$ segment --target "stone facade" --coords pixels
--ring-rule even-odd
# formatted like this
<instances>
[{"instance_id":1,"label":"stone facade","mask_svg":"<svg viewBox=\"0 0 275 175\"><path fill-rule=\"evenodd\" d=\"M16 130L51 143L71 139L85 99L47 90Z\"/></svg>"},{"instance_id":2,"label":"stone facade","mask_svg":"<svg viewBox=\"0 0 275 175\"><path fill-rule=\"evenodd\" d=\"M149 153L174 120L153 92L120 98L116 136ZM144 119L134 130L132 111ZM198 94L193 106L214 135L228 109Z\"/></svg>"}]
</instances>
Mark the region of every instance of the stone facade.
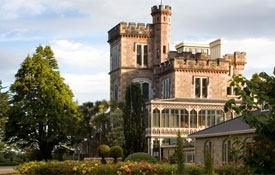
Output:
<instances>
[{"instance_id":1,"label":"stone facade","mask_svg":"<svg viewBox=\"0 0 275 175\"><path fill-rule=\"evenodd\" d=\"M232 113L225 113L223 110L224 103L229 99L234 97L233 89L229 84L232 75L243 74L244 67L246 63L246 52L236 52L222 56L222 48L223 40L219 39L209 43L191 43L183 42L178 44L175 51L170 51L170 33L172 9L170 6L159 5L151 8L152 24L134 23L128 23L122 22L111 29L108 33L108 41L110 45L110 100L124 101L126 87L132 82L137 82L141 84L143 94L145 98L148 111L148 125L146 129L146 136L148 144L148 153L149 153L161 159L168 158L173 152L177 132L181 132L181 134L185 139L189 134L230 119L235 115Z\"/></svg>"},{"instance_id":2,"label":"stone facade","mask_svg":"<svg viewBox=\"0 0 275 175\"><path fill-rule=\"evenodd\" d=\"M230 135L217 136L201 138L197 138L195 142L195 148L194 152L195 152L194 157L195 163L204 163L205 161L205 150L208 149L210 150L211 156L215 165L228 164L234 161L234 155L231 154L232 150L234 149L239 151L236 157L238 157L243 154L243 149L245 145L253 144L254 140L253 139L254 133L252 132L234 135L236 134ZM211 145L210 147L208 146Z\"/></svg>"}]
</instances>

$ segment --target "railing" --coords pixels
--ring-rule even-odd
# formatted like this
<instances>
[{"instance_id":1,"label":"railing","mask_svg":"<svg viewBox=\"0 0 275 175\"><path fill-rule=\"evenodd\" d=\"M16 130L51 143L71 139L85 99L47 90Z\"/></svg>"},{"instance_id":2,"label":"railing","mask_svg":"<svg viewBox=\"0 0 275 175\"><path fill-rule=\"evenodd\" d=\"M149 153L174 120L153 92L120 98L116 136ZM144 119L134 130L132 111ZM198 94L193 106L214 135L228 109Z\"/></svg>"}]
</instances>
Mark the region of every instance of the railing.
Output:
<instances>
[{"instance_id":1,"label":"railing","mask_svg":"<svg viewBox=\"0 0 275 175\"><path fill-rule=\"evenodd\" d=\"M204 128L175 128L159 127L155 127L151 128L146 128L146 137L160 136L164 137L162 136L176 136L179 131L181 134L181 136L186 136L190 134L194 133L203 129Z\"/></svg>"}]
</instances>

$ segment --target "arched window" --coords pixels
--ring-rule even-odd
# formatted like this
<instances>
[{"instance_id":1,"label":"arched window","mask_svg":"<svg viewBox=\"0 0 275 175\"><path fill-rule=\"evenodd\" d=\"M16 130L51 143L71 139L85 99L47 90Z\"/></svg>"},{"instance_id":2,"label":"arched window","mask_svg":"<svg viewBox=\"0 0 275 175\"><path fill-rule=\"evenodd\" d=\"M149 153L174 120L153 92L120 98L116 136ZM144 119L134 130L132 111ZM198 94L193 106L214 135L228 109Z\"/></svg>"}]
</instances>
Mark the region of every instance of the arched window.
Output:
<instances>
[{"instance_id":1,"label":"arched window","mask_svg":"<svg viewBox=\"0 0 275 175\"><path fill-rule=\"evenodd\" d=\"M190 127L193 128L197 128L197 112L193 109L192 111L191 109L190 116Z\"/></svg>"},{"instance_id":2,"label":"arched window","mask_svg":"<svg viewBox=\"0 0 275 175\"><path fill-rule=\"evenodd\" d=\"M207 111L206 110L202 110L200 111L199 112L199 118L198 116L199 120L199 123L198 121L199 127L200 128L205 128L207 124L206 125L206 121Z\"/></svg>"},{"instance_id":3,"label":"arched window","mask_svg":"<svg viewBox=\"0 0 275 175\"><path fill-rule=\"evenodd\" d=\"M163 111L162 109L161 123L162 126L160 127L169 127L169 109L164 109Z\"/></svg>"},{"instance_id":4,"label":"arched window","mask_svg":"<svg viewBox=\"0 0 275 175\"><path fill-rule=\"evenodd\" d=\"M226 140L223 141L222 148L222 162L225 164L227 164L232 161L232 157L230 153L231 151L232 144L231 141L226 139Z\"/></svg>"},{"instance_id":5,"label":"arched window","mask_svg":"<svg viewBox=\"0 0 275 175\"><path fill-rule=\"evenodd\" d=\"M181 109L183 110L179 110L180 119L181 123L181 127L184 128L189 128L189 120L188 111L185 109Z\"/></svg>"},{"instance_id":6,"label":"arched window","mask_svg":"<svg viewBox=\"0 0 275 175\"><path fill-rule=\"evenodd\" d=\"M213 161L213 145L211 141L207 140L204 145L204 161L208 160L206 159L209 158ZM208 157L209 156L211 157Z\"/></svg>"},{"instance_id":7,"label":"arched window","mask_svg":"<svg viewBox=\"0 0 275 175\"><path fill-rule=\"evenodd\" d=\"M160 111L158 109L154 109L153 112L153 127L160 127Z\"/></svg>"},{"instance_id":8,"label":"arched window","mask_svg":"<svg viewBox=\"0 0 275 175\"><path fill-rule=\"evenodd\" d=\"M139 83L140 85L141 91L143 95L143 98L146 100L150 100L152 96L151 88L151 84L152 84L150 80L146 78L136 78L132 80L132 82Z\"/></svg>"}]
</instances>

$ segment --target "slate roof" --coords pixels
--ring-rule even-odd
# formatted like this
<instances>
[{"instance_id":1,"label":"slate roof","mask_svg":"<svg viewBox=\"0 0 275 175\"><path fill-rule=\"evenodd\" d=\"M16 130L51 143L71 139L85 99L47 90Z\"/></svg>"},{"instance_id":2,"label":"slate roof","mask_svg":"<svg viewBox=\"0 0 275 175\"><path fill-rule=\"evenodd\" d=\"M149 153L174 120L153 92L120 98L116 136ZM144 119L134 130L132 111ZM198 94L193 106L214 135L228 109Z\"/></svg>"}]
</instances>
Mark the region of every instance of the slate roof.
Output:
<instances>
[{"instance_id":1,"label":"slate roof","mask_svg":"<svg viewBox=\"0 0 275 175\"><path fill-rule=\"evenodd\" d=\"M198 138L207 137L220 136L236 134L250 133L254 133L255 132L255 128L251 128L244 120L244 115L237 117L219 124L215 125L205 129L189 135L190 138ZM264 111L258 110L260 111L255 111L255 114L260 114L258 113L267 114L270 112L268 111Z\"/></svg>"}]
</instances>

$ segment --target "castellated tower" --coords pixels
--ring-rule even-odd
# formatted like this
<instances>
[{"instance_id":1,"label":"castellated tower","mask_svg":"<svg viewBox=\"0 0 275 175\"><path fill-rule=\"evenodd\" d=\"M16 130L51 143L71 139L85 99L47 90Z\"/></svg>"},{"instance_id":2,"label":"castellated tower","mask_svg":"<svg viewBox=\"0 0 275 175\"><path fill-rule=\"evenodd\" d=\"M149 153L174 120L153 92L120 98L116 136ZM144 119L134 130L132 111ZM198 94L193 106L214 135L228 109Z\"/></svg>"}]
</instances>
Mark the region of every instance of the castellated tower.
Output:
<instances>
[{"instance_id":1,"label":"castellated tower","mask_svg":"<svg viewBox=\"0 0 275 175\"><path fill-rule=\"evenodd\" d=\"M151 13L153 20L153 24L135 23L128 23L122 22L111 29L108 33L108 41L110 45L110 94L111 100L124 101L124 98L127 86L132 82L136 82L140 83L144 97L148 100L152 99L156 90L152 87L156 87L155 82L158 78L154 74L154 66L158 66L163 61L167 60L169 51L170 33L170 28L171 6L164 6L160 5L159 7L155 6L151 8Z\"/></svg>"},{"instance_id":2,"label":"castellated tower","mask_svg":"<svg viewBox=\"0 0 275 175\"><path fill-rule=\"evenodd\" d=\"M171 8L172 7L168 6L159 5L159 7L155 6L151 8L151 13L153 20L153 31L154 37L152 38L153 42L152 41L153 45L152 47L153 51L152 53L154 58L155 58L154 63L156 65L160 64L160 63L168 60L168 55L170 48L170 39L171 17L172 13Z\"/></svg>"}]
</instances>

